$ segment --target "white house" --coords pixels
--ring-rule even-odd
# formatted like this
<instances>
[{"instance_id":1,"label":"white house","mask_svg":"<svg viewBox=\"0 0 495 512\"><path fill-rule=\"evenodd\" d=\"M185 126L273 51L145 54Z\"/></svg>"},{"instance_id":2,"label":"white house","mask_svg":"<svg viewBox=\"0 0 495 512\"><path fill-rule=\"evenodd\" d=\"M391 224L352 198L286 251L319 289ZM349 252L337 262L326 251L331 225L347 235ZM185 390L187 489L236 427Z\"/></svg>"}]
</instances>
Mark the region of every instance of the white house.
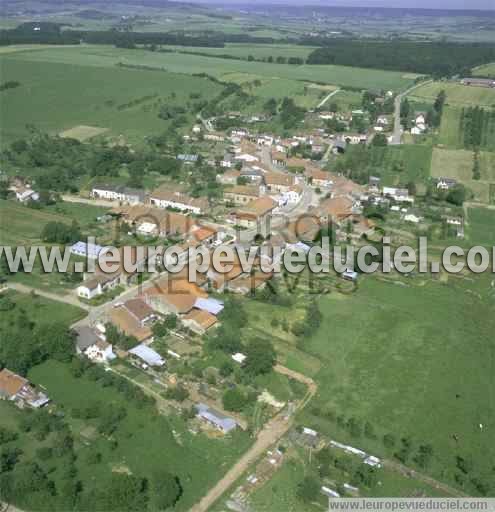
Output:
<instances>
[{"instance_id":1,"label":"white house","mask_svg":"<svg viewBox=\"0 0 495 512\"><path fill-rule=\"evenodd\" d=\"M191 212L199 215L208 208L208 203L206 199L202 198L193 198L183 192L169 190L167 185L160 187L153 191L150 196L150 202L152 206L156 206L160 208L173 208L182 211L191 211Z\"/></svg>"},{"instance_id":2,"label":"white house","mask_svg":"<svg viewBox=\"0 0 495 512\"><path fill-rule=\"evenodd\" d=\"M404 218L405 221L408 222L417 224L418 223L421 221L421 217L417 216L414 214L410 213L405 215Z\"/></svg>"},{"instance_id":3,"label":"white house","mask_svg":"<svg viewBox=\"0 0 495 512\"><path fill-rule=\"evenodd\" d=\"M457 185L457 181L455 179L446 177L439 177L437 183L437 189L440 190L449 190L453 188Z\"/></svg>"},{"instance_id":4,"label":"white house","mask_svg":"<svg viewBox=\"0 0 495 512\"><path fill-rule=\"evenodd\" d=\"M39 197L39 193L30 188L22 188L24 187L15 190L16 198L19 202L24 203L28 201L38 201L40 196Z\"/></svg>"},{"instance_id":5,"label":"white house","mask_svg":"<svg viewBox=\"0 0 495 512\"><path fill-rule=\"evenodd\" d=\"M414 199L409 193L407 189L403 189L390 187L383 187L382 191L383 195L391 198L399 202L406 202L413 203Z\"/></svg>"},{"instance_id":6,"label":"white house","mask_svg":"<svg viewBox=\"0 0 495 512\"><path fill-rule=\"evenodd\" d=\"M104 335L91 328L92 327L83 326L75 329L77 335L76 342L76 352L81 355L85 356L92 361L98 363L107 363L116 358L111 344L107 343Z\"/></svg>"},{"instance_id":7,"label":"white house","mask_svg":"<svg viewBox=\"0 0 495 512\"><path fill-rule=\"evenodd\" d=\"M72 254L87 258L97 259L100 254L103 250L103 253L108 249L99 245L80 241L71 246L70 251Z\"/></svg>"},{"instance_id":8,"label":"white house","mask_svg":"<svg viewBox=\"0 0 495 512\"><path fill-rule=\"evenodd\" d=\"M106 291L114 288L118 286L120 278L120 274L96 274L83 282L80 286L77 287L77 295L82 298L89 300L101 295Z\"/></svg>"},{"instance_id":9,"label":"white house","mask_svg":"<svg viewBox=\"0 0 495 512\"><path fill-rule=\"evenodd\" d=\"M104 199L112 201L119 201L128 204L144 204L145 200L145 194L143 190L131 188L123 186L103 185L95 185L92 189L91 196L95 199Z\"/></svg>"}]
</instances>

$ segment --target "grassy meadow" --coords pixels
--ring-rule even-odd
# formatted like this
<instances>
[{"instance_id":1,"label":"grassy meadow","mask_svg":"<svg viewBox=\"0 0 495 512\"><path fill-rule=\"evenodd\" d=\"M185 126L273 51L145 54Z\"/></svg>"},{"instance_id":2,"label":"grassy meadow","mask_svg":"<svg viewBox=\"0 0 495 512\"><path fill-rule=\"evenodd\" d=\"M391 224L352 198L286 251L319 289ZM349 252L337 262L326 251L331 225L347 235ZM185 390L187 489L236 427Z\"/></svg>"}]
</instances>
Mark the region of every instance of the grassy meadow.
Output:
<instances>
[{"instance_id":1,"label":"grassy meadow","mask_svg":"<svg viewBox=\"0 0 495 512\"><path fill-rule=\"evenodd\" d=\"M46 50L37 51L17 53L22 59L11 56L0 57L0 65L3 77L8 80L15 80L21 83L19 87L2 92L2 111L1 136L3 142L11 142L26 135L26 125L33 125L43 131L55 134L80 125L87 125L109 129L112 136L123 135L131 141L142 141L144 136L162 132L168 123L157 116L161 105L183 105L189 101L190 93L199 93L203 99L209 99L220 91L221 87L205 79L158 71L153 71L79 65L77 57L72 64L24 60L25 55L36 56ZM71 48L65 50L70 53Z\"/></svg>"},{"instance_id":2,"label":"grassy meadow","mask_svg":"<svg viewBox=\"0 0 495 512\"><path fill-rule=\"evenodd\" d=\"M175 73L193 74L206 73L221 79L231 73L238 73L316 82L320 83L363 88L399 90L411 85L414 79L409 75L399 72L341 66L323 65L301 66L221 59L217 58L166 52L164 53L141 50L127 50L104 46L91 45L78 48L63 48L26 52L17 55L18 59L40 62L52 62L95 67L112 67L119 62L130 65L140 65L163 69Z\"/></svg>"},{"instance_id":3,"label":"grassy meadow","mask_svg":"<svg viewBox=\"0 0 495 512\"><path fill-rule=\"evenodd\" d=\"M447 97L446 104L452 106L480 106L492 108L495 107L495 89L478 87L465 86L458 83L446 82L432 82L415 89L409 97L414 101L434 102L441 89L445 91Z\"/></svg>"},{"instance_id":4,"label":"grassy meadow","mask_svg":"<svg viewBox=\"0 0 495 512\"><path fill-rule=\"evenodd\" d=\"M473 76L495 78L495 63L490 63L474 68L472 71Z\"/></svg>"},{"instance_id":5,"label":"grassy meadow","mask_svg":"<svg viewBox=\"0 0 495 512\"><path fill-rule=\"evenodd\" d=\"M381 436L386 433L411 437L415 443L427 442L433 446L433 458L429 472L446 481L453 481L456 454L468 458L473 464L473 473L490 482L495 446L491 441L491 433L495 425L495 404L491 395L495 349L493 343L495 294L488 275L476 278L452 278L445 284L426 281L405 283L401 286L373 277L361 279L358 292L348 297L332 293L318 301L324 318L318 334L305 342L305 351L320 359L322 366L316 376L320 389L314 401L303 413L302 423L346 441L382 453ZM374 427L379 441L352 438L326 415L327 410L337 416L354 417L369 421Z\"/></svg>"},{"instance_id":6,"label":"grassy meadow","mask_svg":"<svg viewBox=\"0 0 495 512\"><path fill-rule=\"evenodd\" d=\"M491 209L470 207L467 211L466 230L469 241L471 245L483 245L493 247L495 246L495 210Z\"/></svg>"}]
</instances>

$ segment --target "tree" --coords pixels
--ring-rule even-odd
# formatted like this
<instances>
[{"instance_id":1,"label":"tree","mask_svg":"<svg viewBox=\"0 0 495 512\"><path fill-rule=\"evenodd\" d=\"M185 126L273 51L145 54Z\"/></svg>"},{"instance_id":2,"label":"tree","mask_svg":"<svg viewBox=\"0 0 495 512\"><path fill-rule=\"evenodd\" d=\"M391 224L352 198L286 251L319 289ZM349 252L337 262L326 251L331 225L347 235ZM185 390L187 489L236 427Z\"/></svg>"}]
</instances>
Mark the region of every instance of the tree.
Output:
<instances>
[{"instance_id":1,"label":"tree","mask_svg":"<svg viewBox=\"0 0 495 512\"><path fill-rule=\"evenodd\" d=\"M222 402L224 407L226 411L240 412L245 407L247 403L247 399L245 395L236 388L232 389L228 389L224 394L222 398Z\"/></svg>"},{"instance_id":2,"label":"tree","mask_svg":"<svg viewBox=\"0 0 495 512\"><path fill-rule=\"evenodd\" d=\"M178 501L182 493L182 489L178 477L175 476L165 471L155 471L152 475L149 482L150 494L150 506L152 510L163 511L173 507Z\"/></svg>"},{"instance_id":3,"label":"tree","mask_svg":"<svg viewBox=\"0 0 495 512\"><path fill-rule=\"evenodd\" d=\"M446 201L457 206L462 206L466 198L466 190L464 186L459 184L452 188L449 192L446 197Z\"/></svg>"},{"instance_id":4,"label":"tree","mask_svg":"<svg viewBox=\"0 0 495 512\"><path fill-rule=\"evenodd\" d=\"M320 486L318 481L315 477L311 476L306 476L298 485L296 493L298 498L302 501L308 503L312 502L318 497L320 490Z\"/></svg>"},{"instance_id":5,"label":"tree","mask_svg":"<svg viewBox=\"0 0 495 512\"><path fill-rule=\"evenodd\" d=\"M143 510L143 503L147 503L147 498L145 481L137 476L119 473L112 473L109 484L105 488L101 501L101 508L110 511L120 512L124 510L129 511L139 511Z\"/></svg>"},{"instance_id":6,"label":"tree","mask_svg":"<svg viewBox=\"0 0 495 512\"><path fill-rule=\"evenodd\" d=\"M381 133L376 133L372 140L372 145L376 147L383 147L387 146L387 138L385 134Z\"/></svg>"},{"instance_id":7,"label":"tree","mask_svg":"<svg viewBox=\"0 0 495 512\"><path fill-rule=\"evenodd\" d=\"M276 355L275 350L270 340L266 339L254 338L248 345L245 350L246 360L244 364L244 369L246 373L252 376L255 376L269 373L272 369L276 360Z\"/></svg>"}]
</instances>

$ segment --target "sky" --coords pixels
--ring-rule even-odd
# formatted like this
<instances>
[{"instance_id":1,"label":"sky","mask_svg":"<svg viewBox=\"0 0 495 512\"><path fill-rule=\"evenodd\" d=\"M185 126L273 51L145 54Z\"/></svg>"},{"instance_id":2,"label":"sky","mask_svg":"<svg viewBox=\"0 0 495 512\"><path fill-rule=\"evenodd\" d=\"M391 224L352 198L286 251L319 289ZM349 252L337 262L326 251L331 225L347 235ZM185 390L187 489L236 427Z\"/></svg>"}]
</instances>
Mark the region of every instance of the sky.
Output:
<instances>
[{"instance_id":1,"label":"sky","mask_svg":"<svg viewBox=\"0 0 495 512\"><path fill-rule=\"evenodd\" d=\"M238 4L261 5L265 4L306 5L350 6L379 7L389 7L402 8L407 7L412 8L447 9L478 9L495 10L495 0L335 0L331 1L323 0L191 0L197 3L221 3L225 5L231 4L233 5Z\"/></svg>"}]
</instances>

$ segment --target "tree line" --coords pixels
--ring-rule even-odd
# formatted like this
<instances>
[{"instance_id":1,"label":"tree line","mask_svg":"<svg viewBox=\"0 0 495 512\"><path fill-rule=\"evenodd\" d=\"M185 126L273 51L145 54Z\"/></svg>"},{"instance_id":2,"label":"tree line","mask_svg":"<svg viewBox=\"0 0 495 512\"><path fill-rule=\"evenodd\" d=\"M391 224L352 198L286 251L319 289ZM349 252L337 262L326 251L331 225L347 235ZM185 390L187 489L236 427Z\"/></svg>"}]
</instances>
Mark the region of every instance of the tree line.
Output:
<instances>
[{"instance_id":1,"label":"tree line","mask_svg":"<svg viewBox=\"0 0 495 512\"><path fill-rule=\"evenodd\" d=\"M428 42L394 41L394 43L381 41L362 41L338 39L322 41L322 47L315 50L308 56L307 64L327 64L342 65L398 71L406 71L426 74L437 78L459 74L469 77L471 68L495 60L495 47L488 43L474 43Z\"/></svg>"}]
</instances>

